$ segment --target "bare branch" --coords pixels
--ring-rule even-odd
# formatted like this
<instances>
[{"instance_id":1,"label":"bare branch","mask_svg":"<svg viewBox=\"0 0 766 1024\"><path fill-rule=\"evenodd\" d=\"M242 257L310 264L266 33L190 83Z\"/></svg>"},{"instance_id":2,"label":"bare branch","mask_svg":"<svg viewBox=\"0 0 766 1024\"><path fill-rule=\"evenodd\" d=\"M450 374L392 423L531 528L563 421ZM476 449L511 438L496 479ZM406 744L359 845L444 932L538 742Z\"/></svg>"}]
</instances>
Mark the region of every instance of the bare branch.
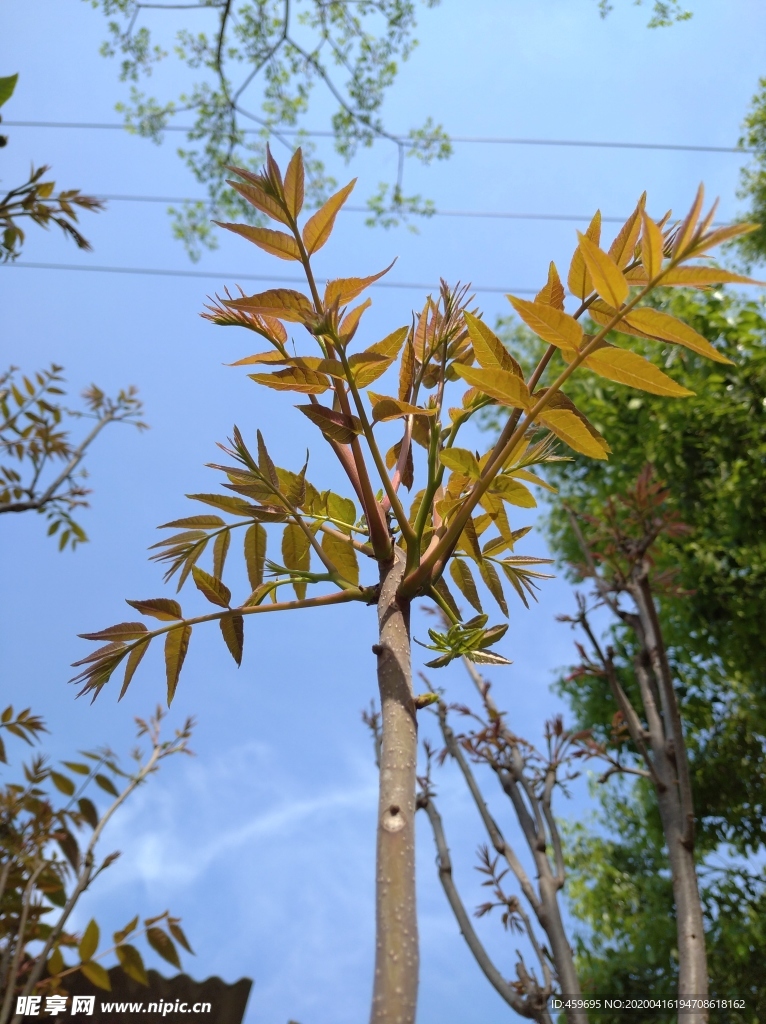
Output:
<instances>
[{"instance_id":1,"label":"bare branch","mask_svg":"<svg viewBox=\"0 0 766 1024\"><path fill-rule=\"evenodd\" d=\"M503 978L478 937L456 887L453 876L451 860L442 820L431 796L420 800L420 806L425 810L432 828L437 850L437 861L439 878L462 934L478 965L490 983L507 1004L523 1017L548 1024L550 1019L546 1006L546 995L536 987L538 991L521 996L516 988Z\"/></svg>"}]
</instances>

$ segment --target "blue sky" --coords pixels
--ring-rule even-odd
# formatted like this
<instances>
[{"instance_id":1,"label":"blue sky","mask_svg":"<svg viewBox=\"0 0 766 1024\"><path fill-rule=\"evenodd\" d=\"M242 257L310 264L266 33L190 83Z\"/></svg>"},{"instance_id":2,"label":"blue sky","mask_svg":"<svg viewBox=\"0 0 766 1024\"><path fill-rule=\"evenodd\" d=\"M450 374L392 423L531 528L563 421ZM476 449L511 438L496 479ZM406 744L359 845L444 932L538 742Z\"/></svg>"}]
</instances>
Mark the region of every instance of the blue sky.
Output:
<instances>
[{"instance_id":1,"label":"blue sky","mask_svg":"<svg viewBox=\"0 0 766 1024\"><path fill-rule=\"evenodd\" d=\"M367 1014L372 964L375 768L360 712L374 695L374 615L357 607L287 616L249 624L244 665L237 671L214 630L196 632L168 724L196 715L195 758L169 762L115 822L105 842L124 853L83 902L80 921L95 913L107 929L121 927L135 912L180 914L198 956L184 963L194 976L255 977L248 1023L352 1024ZM197 316L207 293L237 281L227 273L272 274L284 267L233 236L197 265L210 279L142 277L15 268L2 272L2 359L30 370L54 360L65 364L73 393L94 380L109 390L134 382L140 388L151 430L142 435L122 426L108 431L88 459L93 507L82 516L92 542L75 553L58 554L35 515L3 518L2 659L5 697L44 714L53 733L46 746L55 758L103 742L126 752L132 743L132 715L148 713L164 694L162 662L150 654L122 704L108 689L93 706L75 701L67 665L85 652L76 635L126 618L124 597L171 596L145 552L159 523L192 513L183 493L212 489L210 462L235 421L248 437L260 426L279 465L299 466L308 435L278 395L255 388L242 371L222 366L251 351L244 333L215 329ZM624 2L603 22L591 0L523 0L466 4L448 0L421 15L420 46L403 70L386 106L386 123L398 132L431 114L454 134L732 146L763 65L766 11L756 0L698 1L693 20L668 30L648 31L646 10ZM626 215L646 187L652 212L685 211L700 180L721 200L721 218L735 215L740 156L730 154L458 144L450 162L408 172L408 182L447 210ZM399 256L391 281L435 283L440 276L511 290L539 287L551 258L565 267L576 242L574 223L434 217L416 233L366 229L359 214L347 213L318 261L320 274L371 273ZM104 20L85 3L5 0L0 73L21 72L17 95L4 109L5 120L115 122L114 103L124 95L113 66L98 55ZM3 184L21 182L30 162L52 164L59 185L110 194L197 195L199 190L175 157L173 136L161 148L118 132L9 128L11 143L2 153ZM431 837L422 821L419 852L422 965L421 1023L504 1020L507 1012L465 950L435 877ZM517 603L503 648L514 667L493 673L497 695L519 733L537 739L545 719L560 708L548 686L571 653L571 633L554 616L573 607L567 583L554 579L529 613ZM160 204L115 203L83 226L96 251L82 255L55 234L30 231L25 261L188 269ZM455 857L456 877L470 907L480 901L473 851L484 838L458 778L447 767L437 775L439 800ZM363 330L372 342L406 321L424 297L415 291L376 290ZM391 152L377 146L336 177L359 175L362 196L395 171ZM510 975L514 944L491 919L479 929ZM470 686L457 667L439 678L454 701L470 697ZM478 295L489 321L509 308L501 293ZM335 471L318 456L309 476L329 487ZM588 799L581 793L561 814L584 814ZM544 553L543 540L531 534L525 552ZM506 808L495 802L496 814L514 833ZM312 126L325 128L321 103Z\"/></svg>"}]
</instances>

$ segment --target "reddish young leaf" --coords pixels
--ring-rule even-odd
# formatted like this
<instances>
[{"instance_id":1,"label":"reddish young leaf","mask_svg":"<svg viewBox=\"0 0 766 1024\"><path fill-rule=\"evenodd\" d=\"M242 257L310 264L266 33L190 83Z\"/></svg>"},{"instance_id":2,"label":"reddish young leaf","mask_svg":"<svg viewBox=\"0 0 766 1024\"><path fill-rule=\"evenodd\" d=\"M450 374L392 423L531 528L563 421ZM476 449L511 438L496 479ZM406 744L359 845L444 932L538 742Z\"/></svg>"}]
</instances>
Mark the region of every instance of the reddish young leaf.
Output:
<instances>
[{"instance_id":1,"label":"reddish young leaf","mask_svg":"<svg viewBox=\"0 0 766 1024\"><path fill-rule=\"evenodd\" d=\"M539 291L535 297L535 302L549 305L560 310L564 310L565 291L560 279L558 273L555 263L551 262L549 266L548 278L545 286Z\"/></svg>"},{"instance_id":2,"label":"reddish young leaf","mask_svg":"<svg viewBox=\"0 0 766 1024\"><path fill-rule=\"evenodd\" d=\"M251 312L289 322L305 323L312 322L316 314L313 306L308 297L292 289L279 288L236 299L230 299L224 300L223 304L229 308Z\"/></svg>"},{"instance_id":3,"label":"reddish young leaf","mask_svg":"<svg viewBox=\"0 0 766 1024\"><path fill-rule=\"evenodd\" d=\"M269 254L274 255L282 259L300 261L301 257L300 250L294 237L285 233L271 229L242 224L227 223L214 221L218 226L237 234L254 243Z\"/></svg>"},{"instance_id":4,"label":"reddish young leaf","mask_svg":"<svg viewBox=\"0 0 766 1024\"><path fill-rule=\"evenodd\" d=\"M167 703L169 707L174 697L183 663L187 652L192 630L192 626L181 626L168 632L165 644L165 657L167 688Z\"/></svg>"},{"instance_id":5,"label":"reddish young leaf","mask_svg":"<svg viewBox=\"0 0 766 1024\"><path fill-rule=\"evenodd\" d=\"M581 250L579 243L571 262L568 277L568 286L571 293L577 297L584 299L593 291L593 283ZM598 245L600 240L601 222L601 213L597 210L585 234L594 244Z\"/></svg>"},{"instance_id":6,"label":"reddish young leaf","mask_svg":"<svg viewBox=\"0 0 766 1024\"><path fill-rule=\"evenodd\" d=\"M329 198L323 207L312 216L304 226L302 235L304 244L308 254L311 255L322 247L328 240L332 231L337 214L355 186L355 179Z\"/></svg>"},{"instance_id":7,"label":"reddish young leaf","mask_svg":"<svg viewBox=\"0 0 766 1024\"><path fill-rule=\"evenodd\" d=\"M237 665L240 666L243 652L244 630L244 620L242 615L237 613L233 613L222 617L219 621L220 628L225 642Z\"/></svg>"},{"instance_id":8,"label":"reddish young leaf","mask_svg":"<svg viewBox=\"0 0 766 1024\"><path fill-rule=\"evenodd\" d=\"M213 576L196 566L192 566L192 578L200 591L209 601L217 606L225 608L229 607L231 598L231 592L219 578Z\"/></svg>"},{"instance_id":9,"label":"reddish young leaf","mask_svg":"<svg viewBox=\"0 0 766 1024\"><path fill-rule=\"evenodd\" d=\"M302 150L299 146L294 153L287 167L284 180L284 191L286 205L292 216L296 219L302 208L304 199L304 166Z\"/></svg>"},{"instance_id":10,"label":"reddish young leaf","mask_svg":"<svg viewBox=\"0 0 766 1024\"><path fill-rule=\"evenodd\" d=\"M354 299L366 288L389 272L396 262L395 258L390 265L380 272L363 278L358 277L332 280L328 281L325 289L324 300L325 306L330 306L337 302L342 305Z\"/></svg>"}]
</instances>

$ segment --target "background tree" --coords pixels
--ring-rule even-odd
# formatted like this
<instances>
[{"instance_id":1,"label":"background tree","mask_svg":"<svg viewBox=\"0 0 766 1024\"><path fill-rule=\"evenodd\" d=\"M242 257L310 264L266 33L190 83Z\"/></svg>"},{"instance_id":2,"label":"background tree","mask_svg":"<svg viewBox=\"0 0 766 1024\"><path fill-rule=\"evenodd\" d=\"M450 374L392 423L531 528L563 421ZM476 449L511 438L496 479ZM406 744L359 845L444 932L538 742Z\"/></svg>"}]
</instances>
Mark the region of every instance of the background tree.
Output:
<instances>
[{"instance_id":1,"label":"background tree","mask_svg":"<svg viewBox=\"0 0 766 1024\"><path fill-rule=\"evenodd\" d=\"M81 934L67 930L67 924L83 893L119 855L118 851L101 858L97 848L111 817L168 756L187 752L192 723L188 720L171 741L160 739L161 710L149 722L137 718L137 736L150 739L149 757L136 750L134 770L125 772L110 749L83 752L84 761L66 761L56 770L39 754L23 768L24 782L8 782L0 792L0 1024L20 1021L27 1012L43 1015L46 995L67 994L61 985L62 978L80 972L97 987L110 990L109 976L100 961L112 952L128 976L148 986L143 960L133 942L142 935L160 956L180 969L177 944L192 952L178 921L166 911L139 924L139 915L113 935L114 945L98 953L101 929L93 919ZM26 709L15 714L11 705L0 715L0 762L8 764L1 732L10 733L32 745L46 729L43 720ZM106 810L99 811L91 798L95 786L111 798ZM74 954L74 963L68 965L63 957ZM87 842L80 835L85 830L91 830Z\"/></svg>"},{"instance_id":2,"label":"background tree","mask_svg":"<svg viewBox=\"0 0 766 1024\"><path fill-rule=\"evenodd\" d=\"M705 339L672 317L662 320L640 303L663 281L705 282L707 268L690 263L713 246L748 229L742 225L711 231L712 213L701 219L701 189L685 222L665 231L645 213L643 198L606 253L599 247L600 215L580 238L568 275L569 289L582 302L575 317L563 312L565 293L554 265L535 303L511 297L513 306L549 345L529 379L489 328L468 309L467 289L442 288L438 302L429 297L420 316L364 351L349 353L369 299L350 310L345 306L382 274L329 281L321 297L310 259L329 239L337 213L354 185L346 185L300 228L298 222L305 195L302 155L298 149L283 176L269 152L261 175L240 169L234 189L288 232L236 224L225 226L281 258L301 263L311 295L283 288L219 301L206 314L215 324L245 327L270 341L271 349L241 359L238 365L282 367L250 375L260 385L310 395L310 403L297 407L320 431L335 454L363 511L359 518L353 499L319 490L307 481L307 461L297 473L275 467L260 431L254 455L236 427L225 453L234 461L221 467L229 493L194 495L194 499L235 516L235 522L197 514L165 525L183 531L158 545L180 587L189 576L216 611L187 618L177 601L163 598L129 602L138 612L165 622L151 631L143 622L123 623L87 636L108 643L80 662L83 691L97 695L124 661L123 693L153 639L164 638L168 702L173 699L194 626L216 620L235 662L241 662L245 616L350 602L377 606L379 630L375 646L382 717L376 896L377 933L372 1022L414 1021L418 976L418 949L414 875L414 820L416 804L417 709L434 698L414 696L411 671L410 605L414 596L429 596L453 623L447 631L428 630L436 668L462 656L479 663L505 663L492 648L507 630L505 625L489 627L484 613L464 622L442 577L449 564L456 583L466 588L472 560L504 615L508 610L496 565L519 588L525 562L512 552L515 541L504 505L531 507L535 502L525 482L538 482L530 468L551 458L549 432L588 457L606 458L609 445L560 389L582 365L599 375L673 397L687 392L637 353L605 344L607 333L619 323L636 324L706 355L718 356ZM494 402L510 410L497 442L481 457L455 444L459 431L478 410ZM242 527L252 594L237 604L222 577L232 532ZM413 440L428 453L418 461L424 484L407 513L399 495L400 486L414 484ZM398 362L399 397L360 392ZM306 356L289 347L285 322L302 324L319 354ZM605 325L586 335L577 318L599 301L610 310ZM266 524L282 525L282 564L266 559ZM400 439L383 455L381 424L404 420ZM357 554L375 562L380 582L361 583ZM213 574L196 564L212 539ZM461 384L461 404L449 408L450 383ZM275 596L283 586L293 586L297 600L278 601ZM316 396L330 392L332 406L322 405ZM326 592L306 598L309 584ZM537 388L550 367L550 384Z\"/></svg>"},{"instance_id":3,"label":"background tree","mask_svg":"<svg viewBox=\"0 0 766 1024\"><path fill-rule=\"evenodd\" d=\"M174 231L193 260L218 243L210 219L239 218L257 224L265 223L255 210L226 188L227 165L234 163L254 171L263 162L268 141L293 149L300 141L306 162L308 201L319 206L336 185L308 132L307 115L325 102L333 109L329 132L336 152L347 162L361 149L378 142L394 147L398 158L395 182L381 182L367 201L368 223L390 227L419 215L433 214L433 202L405 189L405 165L410 158L424 164L450 157L452 150L448 134L430 118L401 136L393 133L382 117L383 102L396 80L400 64L407 60L416 46L417 0L209 0L185 3L144 3L139 0L86 0L108 18L109 37L101 49L105 57L119 59L119 79L130 84L130 101L116 104L130 130L159 144L168 128L185 131L186 145L177 152L195 179L207 189L208 199L170 208ZM148 94L140 85L170 56L193 78L178 96ZM654 0L649 26L668 25L692 16L677 0ZM607 0L598 0L602 18L612 9ZM437 7L439 0L421 0L425 8Z\"/></svg>"},{"instance_id":4,"label":"background tree","mask_svg":"<svg viewBox=\"0 0 766 1024\"><path fill-rule=\"evenodd\" d=\"M743 133L738 144L754 152L750 163L742 170L739 198L749 201L748 218L760 226L750 237L741 239L736 248L749 266L766 261L766 76L760 81L743 125Z\"/></svg>"},{"instance_id":5,"label":"background tree","mask_svg":"<svg viewBox=\"0 0 766 1024\"><path fill-rule=\"evenodd\" d=\"M681 5L680 0L653 0L652 13L648 24L649 28L667 27L677 22L689 20L692 16L692 11ZM602 18L607 16L613 9L613 4L608 0L598 0L599 12ZM645 0L633 0L638 6L642 6Z\"/></svg>"},{"instance_id":6,"label":"background tree","mask_svg":"<svg viewBox=\"0 0 766 1024\"><path fill-rule=\"evenodd\" d=\"M63 367L55 364L48 369L23 376L15 365L0 375L0 474L0 513L35 511L44 513L49 521L49 535L58 533L59 549L87 540L85 532L72 516L75 509L87 506L88 489L81 483L86 474L81 465L90 446L109 423L128 422L143 430L146 426L140 419L143 410L134 386L120 392L112 399L94 384L83 392L84 409L72 410L61 404ZM77 228L77 208L98 212L105 206L100 200L80 194L79 190L55 191L55 182L42 180L49 168L43 167L31 170L29 180L0 199L0 263L12 262L20 255L26 235L21 225L27 219L47 229L53 222L82 249L90 251L92 247ZM95 420L89 433L73 442L66 424L73 419ZM12 96L19 76L0 77L0 107ZM7 145L7 137L0 137L1 146Z\"/></svg>"},{"instance_id":7,"label":"background tree","mask_svg":"<svg viewBox=\"0 0 766 1024\"><path fill-rule=\"evenodd\" d=\"M762 937L759 918L765 895L761 876L743 860L763 849L763 808L766 801L764 731L766 649L758 617L764 585L766 534L763 509L766 376L763 341L766 330L763 302L712 289L701 295L669 291L659 298L659 309L681 316L733 363L711 364L690 352L633 341L659 366L673 366L677 378L696 394L681 403L667 403L650 395L635 396L623 388L607 395L593 378L577 378L570 393L598 427L616 438L614 458L597 466L579 457L567 473L551 463L545 471L570 506L581 515L602 519L608 499L626 492L648 460L668 487L667 506L689 530L681 535L660 534L653 548L656 573L676 569L678 590L661 596L659 611L686 731L697 824L697 851L708 935L712 992L744 994L760 1020L765 992L757 957ZM575 909L588 926L579 942L579 961L584 979L598 990L631 993L672 990L676 976L669 881L657 870L664 856L661 830L645 781L616 790L601 789L602 808L596 829L576 827L571 867ZM579 727L591 727L606 743L612 743L612 718L617 709L605 678L579 675L560 684L571 703ZM583 555L569 517L554 507L548 532L554 549L575 580L581 579ZM637 644L626 625L611 630L617 671L629 681Z\"/></svg>"},{"instance_id":8,"label":"background tree","mask_svg":"<svg viewBox=\"0 0 766 1024\"><path fill-rule=\"evenodd\" d=\"M171 209L174 234L184 242L192 259L200 258L201 246L216 247L213 219L241 217L251 223L265 223L253 207L226 187L227 165L234 163L255 171L265 159L265 145L270 141L294 150L297 136L305 152L308 202L319 206L336 185L304 130L317 85L324 101L335 106L330 131L336 151L347 162L361 148L382 140L397 152L396 182L382 182L367 203L371 221L391 226L412 214L429 215L434 204L405 190L404 169L409 157L425 163L450 156L449 137L431 120L399 137L386 128L380 110L398 72L399 63L407 60L415 46L417 0L329 0L209 0L184 4L143 3L138 0L88 0L109 18L109 40L102 48L103 55L120 59L120 80L131 83L129 102L117 104L132 131L158 143L179 118L186 124L187 146L178 153L196 180L207 188L208 200ZM183 68L193 73L192 85L176 98L149 96L138 84L172 53ZM425 8L435 7L439 0L422 0ZM171 12L163 18L157 10Z\"/></svg>"}]
</instances>

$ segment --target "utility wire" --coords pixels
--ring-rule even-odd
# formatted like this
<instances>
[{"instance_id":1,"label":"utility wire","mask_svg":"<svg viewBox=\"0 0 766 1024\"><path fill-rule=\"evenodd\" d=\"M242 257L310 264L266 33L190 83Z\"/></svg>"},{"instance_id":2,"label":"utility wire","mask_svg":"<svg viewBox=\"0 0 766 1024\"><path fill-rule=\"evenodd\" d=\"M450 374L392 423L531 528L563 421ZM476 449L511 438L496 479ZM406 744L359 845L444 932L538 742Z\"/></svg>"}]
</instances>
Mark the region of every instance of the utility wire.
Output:
<instances>
[{"instance_id":1,"label":"utility wire","mask_svg":"<svg viewBox=\"0 0 766 1024\"><path fill-rule=\"evenodd\" d=\"M483 136L450 136L449 141L455 143L536 146L549 146L694 152L751 154L757 150L740 147L633 142L522 138ZM14 127L78 129L131 130L123 123L36 121L3 121L4 126ZM280 134L330 138L336 134L330 131L305 131L280 128ZM167 131L188 132L194 129L190 126L168 125L161 127L162 132ZM264 129L242 129L244 134L261 134ZM393 136L395 140L401 142L411 141L408 136Z\"/></svg>"},{"instance_id":2,"label":"utility wire","mask_svg":"<svg viewBox=\"0 0 766 1024\"><path fill-rule=\"evenodd\" d=\"M560 222L590 222L592 215L581 215L507 212L499 211L464 211L435 209L425 217L437 216L467 218L526 220ZM94 193L94 198L107 201L143 202L148 203L202 203L208 206L214 205L210 200L204 197L152 196ZM368 207L356 205L344 205L339 212L371 213ZM602 223L616 223L623 224L627 218L602 216ZM728 226L729 221L715 221L712 226Z\"/></svg>"},{"instance_id":3,"label":"utility wire","mask_svg":"<svg viewBox=\"0 0 766 1024\"><path fill-rule=\"evenodd\" d=\"M18 261L4 264L2 268L38 269L60 271L80 271L132 275L201 278L225 278L230 281L259 281L271 283L282 283L301 284L305 283L304 279L296 277L241 273L230 271L177 270L173 269L102 266L83 264L67 264ZM402 289L414 289L425 292L438 290L438 286L432 283L394 282L379 281L369 286L373 288ZM471 285L471 292L506 294L505 293L535 295L538 289L485 286ZM318 283L325 284L328 279L318 279Z\"/></svg>"}]
</instances>

